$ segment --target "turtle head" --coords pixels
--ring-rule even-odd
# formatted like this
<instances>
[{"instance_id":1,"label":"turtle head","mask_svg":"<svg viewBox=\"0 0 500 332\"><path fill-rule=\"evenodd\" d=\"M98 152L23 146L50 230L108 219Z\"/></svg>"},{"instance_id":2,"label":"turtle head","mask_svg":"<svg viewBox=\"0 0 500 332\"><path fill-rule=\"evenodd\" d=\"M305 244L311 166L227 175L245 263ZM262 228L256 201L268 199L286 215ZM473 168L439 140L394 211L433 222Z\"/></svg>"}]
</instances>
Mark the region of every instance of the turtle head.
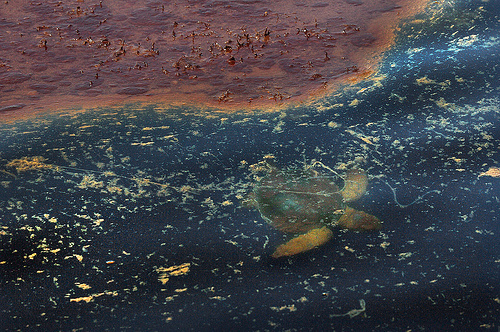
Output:
<instances>
[{"instance_id":1,"label":"turtle head","mask_svg":"<svg viewBox=\"0 0 500 332\"><path fill-rule=\"evenodd\" d=\"M346 173L344 187L341 192L341 194L345 202L353 201L358 199L365 194L368 184L368 178L366 172L362 170L358 169L351 169Z\"/></svg>"}]
</instances>

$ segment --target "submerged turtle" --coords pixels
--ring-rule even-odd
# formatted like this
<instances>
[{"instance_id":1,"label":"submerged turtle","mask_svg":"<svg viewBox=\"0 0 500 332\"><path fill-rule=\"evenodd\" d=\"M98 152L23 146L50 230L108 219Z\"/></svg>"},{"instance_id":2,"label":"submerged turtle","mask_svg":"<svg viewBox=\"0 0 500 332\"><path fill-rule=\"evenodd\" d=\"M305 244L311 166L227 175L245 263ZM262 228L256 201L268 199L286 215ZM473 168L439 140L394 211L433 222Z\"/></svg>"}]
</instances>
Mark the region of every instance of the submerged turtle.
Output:
<instances>
[{"instance_id":1,"label":"submerged turtle","mask_svg":"<svg viewBox=\"0 0 500 332\"><path fill-rule=\"evenodd\" d=\"M346 229L360 231L381 229L381 223L378 218L362 211L358 211L345 204L358 199L366 192L368 181L366 172L358 169L351 170L346 173L343 185L336 183L335 178L325 176L311 169L299 170L282 170L272 167L271 171L255 186L253 194L254 203L265 220L275 228L293 237L289 241L278 246L272 256L276 258L284 256L290 256L310 250L327 242L333 235L330 227L337 226Z\"/></svg>"}]
</instances>

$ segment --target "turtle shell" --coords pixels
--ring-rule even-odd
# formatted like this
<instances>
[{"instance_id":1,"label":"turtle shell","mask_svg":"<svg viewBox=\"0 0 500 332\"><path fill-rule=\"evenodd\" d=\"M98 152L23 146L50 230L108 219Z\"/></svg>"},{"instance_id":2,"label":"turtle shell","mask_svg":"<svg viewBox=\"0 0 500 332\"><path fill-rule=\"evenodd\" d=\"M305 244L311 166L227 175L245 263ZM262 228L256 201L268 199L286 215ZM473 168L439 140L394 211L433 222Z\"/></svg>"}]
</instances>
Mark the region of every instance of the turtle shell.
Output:
<instances>
[{"instance_id":1,"label":"turtle shell","mask_svg":"<svg viewBox=\"0 0 500 332\"><path fill-rule=\"evenodd\" d=\"M344 203L339 187L331 177L320 176L314 172L301 170L289 170L285 171L273 170L259 182L254 191L257 206L264 219L274 227L283 232L297 234L305 233L313 229L323 227L327 224L336 223L343 213Z\"/></svg>"}]
</instances>

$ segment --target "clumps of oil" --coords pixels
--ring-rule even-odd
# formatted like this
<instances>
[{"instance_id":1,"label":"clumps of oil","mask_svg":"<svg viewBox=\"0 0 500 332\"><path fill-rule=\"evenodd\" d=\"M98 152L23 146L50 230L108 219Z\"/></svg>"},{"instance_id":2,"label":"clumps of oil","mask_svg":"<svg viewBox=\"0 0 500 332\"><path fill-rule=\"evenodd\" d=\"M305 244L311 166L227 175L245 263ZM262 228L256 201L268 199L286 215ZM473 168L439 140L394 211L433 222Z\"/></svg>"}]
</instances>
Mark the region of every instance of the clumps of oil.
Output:
<instances>
[{"instance_id":1,"label":"clumps of oil","mask_svg":"<svg viewBox=\"0 0 500 332\"><path fill-rule=\"evenodd\" d=\"M17 174L24 172L31 171L35 171L45 169L49 169L54 166L46 163L45 164L46 158L39 156L30 156L28 157L23 157L18 159L14 159L8 162L5 166L8 168L15 170ZM18 177L11 172L4 170L1 171L5 173L14 177Z\"/></svg>"}]
</instances>

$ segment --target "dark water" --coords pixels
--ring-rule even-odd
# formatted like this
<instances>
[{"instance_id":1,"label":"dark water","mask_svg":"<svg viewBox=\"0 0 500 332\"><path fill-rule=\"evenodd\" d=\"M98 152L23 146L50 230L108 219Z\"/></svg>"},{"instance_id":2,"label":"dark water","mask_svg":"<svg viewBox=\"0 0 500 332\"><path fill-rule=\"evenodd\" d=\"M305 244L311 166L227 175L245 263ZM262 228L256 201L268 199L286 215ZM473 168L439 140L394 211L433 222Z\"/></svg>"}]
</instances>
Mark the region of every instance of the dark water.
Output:
<instances>
[{"instance_id":1,"label":"dark water","mask_svg":"<svg viewBox=\"0 0 500 332\"><path fill-rule=\"evenodd\" d=\"M467 2L446 5L400 31L396 47L386 56L381 71L385 79L359 83L356 89L347 88L310 106L290 108L280 113L219 115L212 110L132 104L124 107L92 109L82 112L35 118L2 125L0 145L1 183L0 217L1 319L3 329L40 330L293 330L401 331L428 330L453 331L497 330L500 323L499 167L500 123L498 84L499 14L493 3ZM269 257L284 236L265 222L257 210L242 204L261 174L257 169L266 158L282 168L299 168L319 161L340 173L355 165L370 173L369 192L351 205L379 217L384 223L381 232L361 233L334 230L333 239L321 248L291 258L276 260Z\"/></svg>"}]
</instances>

